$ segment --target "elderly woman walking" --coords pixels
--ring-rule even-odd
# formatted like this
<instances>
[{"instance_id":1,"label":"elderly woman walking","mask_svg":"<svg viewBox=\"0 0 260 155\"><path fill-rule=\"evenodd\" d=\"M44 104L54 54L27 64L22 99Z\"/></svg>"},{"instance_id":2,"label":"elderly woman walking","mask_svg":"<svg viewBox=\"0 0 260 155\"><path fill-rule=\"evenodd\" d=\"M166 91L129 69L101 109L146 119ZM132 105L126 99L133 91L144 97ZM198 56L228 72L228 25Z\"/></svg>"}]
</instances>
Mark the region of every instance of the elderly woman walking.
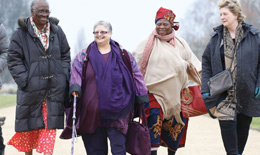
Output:
<instances>
[{"instance_id":1,"label":"elderly woman walking","mask_svg":"<svg viewBox=\"0 0 260 155\"><path fill-rule=\"evenodd\" d=\"M70 83L70 95L79 96L79 101L77 104L77 119L76 123L77 133L81 135L84 143L87 154L94 155L104 155L108 154L107 138L109 137L112 155L125 155L126 153L125 145L126 139L126 135L128 128L128 124L131 118L133 118L133 109L135 101L135 97L139 98L140 103L148 102L147 90L141 73L133 56L121 47L118 43L111 39L112 33L112 27L110 23L105 21L99 21L94 25L93 32L95 41L90 44L87 49L84 49L78 54L73 62ZM61 136L61 138L70 138L71 134L71 128L72 108L68 117L67 126Z\"/></svg>"},{"instance_id":2,"label":"elderly woman walking","mask_svg":"<svg viewBox=\"0 0 260 155\"><path fill-rule=\"evenodd\" d=\"M7 65L7 51L9 43L9 41L7 35L6 30L3 24L1 22L0 25L0 73L2 73ZM0 117L1 121L0 119L0 155L4 155L4 151L5 147L4 143L4 139L2 135L2 128L1 126L3 125L5 118L6 117ZM0 90L2 86L2 82L0 77Z\"/></svg>"},{"instance_id":3,"label":"elderly woman walking","mask_svg":"<svg viewBox=\"0 0 260 155\"><path fill-rule=\"evenodd\" d=\"M18 151L25 152L26 155L31 155L34 148L38 153L53 154L56 133L56 129L60 129L64 128L64 105L66 94L66 87L68 87L68 83L70 70L70 49L65 35L61 28L58 24L58 20L53 18L49 18L49 5L46 0L33 0L31 4L31 16L27 18L20 18L18 21L19 27L13 34L8 51L8 67L10 72L18 86L16 111L15 128L16 133L8 143L9 145L13 145Z\"/></svg>"},{"instance_id":4,"label":"elderly woman walking","mask_svg":"<svg viewBox=\"0 0 260 155\"><path fill-rule=\"evenodd\" d=\"M260 100L259 102L260 94L260 32L254 27L244 22L245 18L241 10L241 6L237 0L221 0L218 4L222 25L215 28L211 38L204 52L202 59L202 92L205 103L212 117L218 118L221 131L222 138L227 155L240 155L242 154L247 141L250 125L253 117L260 117ZM230 68L233 81L233 87L217 95L210 94L210 89L207 83L211 77L216 75L224 70Z\"/></svg>"},{"instance_id":5,"label":"elderly woman walking","mask_svg":"<svg viewBox=\"0 0 260 155\"><path fill-rule=\"evenodd\" d=\"M155 22L156 25L155 29L149 37L138 45L133 54L137 61L141 71L144 76L145 82L149 92L150 106L149 104L145 105L146 114L150 131L152 149L151 154L153 155L157 154L157 150L160 145L168 147L168 154L173 155L179 147L183 146L185 142L185 135L187 127L187 121L189 120L181 115L181 91L185 88L189 87L187 69L189 64L196 67L197 71L201 71L201 63L190 49L185 40L180 37L175 35L175 31L178 30L179 26L174 20L176 15L170 10L161 7L157 12ZM182 140L181 141L182 135L184 135Z\"/></svg>"}]
</instances>

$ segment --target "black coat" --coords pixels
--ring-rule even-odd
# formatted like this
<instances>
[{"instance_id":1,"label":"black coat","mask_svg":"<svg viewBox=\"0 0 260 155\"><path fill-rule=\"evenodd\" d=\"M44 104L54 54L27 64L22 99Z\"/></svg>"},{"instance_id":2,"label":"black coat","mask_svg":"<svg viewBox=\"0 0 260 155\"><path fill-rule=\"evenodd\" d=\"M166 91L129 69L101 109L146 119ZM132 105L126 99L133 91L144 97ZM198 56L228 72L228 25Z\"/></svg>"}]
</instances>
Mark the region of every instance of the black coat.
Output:
<instances>
[{"instance_id":1,"label":"black coat","mask_svg":"<svg viewBox=\"0 0 260 155\"><path fill-rule=\"evenodd\" d=\"M260 32L256 28L249 24L243 23L242 26L244 30L244 35L238 47L237 52L237 75L236 84L237 102L238 100L237 108L238 112L240 112L248 116L255 117L260 116L260 100L257 100L253 97L255 96L254 92L256 87L260 87ZM213 34L212 32L212 37L209 42L206 48L202 57L202 93L210 92L207 83L210 77L211 77L224 70L221 60L220 48L224 45L221 42L223 38L223 25L220 26L215 28ZM212 96L205 98L205 103L208 108L209 109L217 104L226 97L222 95L216 96Z\"/></svg>"},{"instance_id":2,"label":"black coat","mask_svg":"<svg viewBox=\"0 0 260 155\"><path fill-rule=\"evenodd\" d=\"M39 38L34 33L29 18L18 19L19 28L14 33L11 39L11 42L8 51L8 67L10 72L18 86L15 127L15 132L20 132L34 130L45 127L43 119L42 106L45 97L46 98L47 104L47 128L51 129L55 128L60 129L64 128L64 103L66 95L66 88L68 87L70 71L70 48L64 33L58 24L58 20L50 17L50 26L49 47L47 51L45 51Z\"/></svg>"}]
</instances>

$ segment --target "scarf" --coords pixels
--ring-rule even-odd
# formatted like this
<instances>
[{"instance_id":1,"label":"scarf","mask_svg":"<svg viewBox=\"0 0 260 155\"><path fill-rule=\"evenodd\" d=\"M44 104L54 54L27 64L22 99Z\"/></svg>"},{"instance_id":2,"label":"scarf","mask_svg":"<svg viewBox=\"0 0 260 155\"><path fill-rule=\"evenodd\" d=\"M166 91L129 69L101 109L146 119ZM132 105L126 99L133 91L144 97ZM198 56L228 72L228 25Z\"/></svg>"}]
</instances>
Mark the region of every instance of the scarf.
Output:
<instances>
[{"instance_id":1,"label":"scarf","mask_svg":"<svg viewBox=\"0 0 260 155\"><path fill-rule=\"evenodd\" d=\"M232 76L233 80L233 84L234 86L227 91L227 97L222 101L220 103L217 107L216 111L222 114L218 117L218 119L223 120L234 120L235 118L235 114L237 102L236 95L236 86L237 66L237 49L243 37L244 32L242 26L240 22L238 26L236 29L235 43L233 40L227 28L224 27L223 35L224 49L225 61L225 65L226 69L231 67Z\"/></svg>"},{"instance_id":2,"label":"scarf","mask_svg":"<svg viewBox=\"0 0 260 155\"><path fill-rule=\"evenodd\" d=\"M115 43L112 39L110 42L111 50L107 63L105 63L102 55L99 51L96 42L90 44L91 48L89 55L89 60L93 67L94 73L95 71L95 76L97 88L99 107L101 118L104 120L117 120L122 118L129 113L132 108L134 104L135 96L134 85L132 76L128 69L124 63L121 56L121 51L118 46L117 47Z\"/></svg>"},{"instance_id":3,"label":"scarf","mask_svg":"<svg viewBox=\"0 0 260 155\"><path fill-rule=\"evenodd\" d=\"M174 47L175 47L175 34L173 30L172 33L168 35L164 36L159 35L155 29L149 37L144 50L143 55L141 62L140 68L141 72L143 75L144 77L146 72L149 56L150 58L150 55L154 46L155 40L155 38L159 38L160 40L168 42Z\"/></svg>"},{"instance_id":4,"label":"scarf","mask_svg":"<svg viewBox=\"0 0 260 155\"><path fill-rule=\"evenodd\" d=\"M163 112L164 119L170 120L173 116L176 118L177 122L183 124L180 116L181 108L180 94L182 90L187 86L188 82L188 77L186 72L188 63L186 61L190 61L192 53L188 47L186 43L182 38L175 36L174 40L174 44L168 42L155 37L153 47L149 41L151 37L149 36L147 39L140 43L137 47L133 52L133 56L135 57L140 69L142 64L142 60L148 59L145 68L145 74L144 79L149 92L153 94L160 105ZM144 53L147 51L148 44L150 47L149 56L147 58L143 58Z\"/></svg>"},{"instance_id":5,"label":"scarf","mask_svg":"<svg viewBox=\"0 0 260 155\"><path fill-rule=\"evenodd\" d=\"M38 30L38 29L36 25L33 21L33 19L34 18L30 17L30 22L33 28L34 32L34 33L40 40L43 46L45 51L48 49L49 45L49 41L50 29L50 25L48 21L46 24L45 24L43 29L42 30Z\"/></svg>"}]
</instances>

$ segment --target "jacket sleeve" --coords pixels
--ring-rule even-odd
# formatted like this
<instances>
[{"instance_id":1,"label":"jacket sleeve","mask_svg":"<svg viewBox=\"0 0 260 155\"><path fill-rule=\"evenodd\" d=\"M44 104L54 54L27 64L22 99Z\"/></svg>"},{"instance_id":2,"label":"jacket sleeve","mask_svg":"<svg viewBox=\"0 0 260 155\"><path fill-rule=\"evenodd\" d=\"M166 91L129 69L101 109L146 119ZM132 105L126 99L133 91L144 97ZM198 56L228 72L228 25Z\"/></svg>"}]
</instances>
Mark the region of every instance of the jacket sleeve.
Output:
<instances>
[{"instance_id":1,"label":"jacket sleeve","mask_svg":"<svg viewBox=\"0 0 260 155\"><path fill-rule=\"evenodd\" d=\"M24 60L24 56L23 49L24 51L22 44L23 40L24 40L22 36L21 36L23 32L19 33L18 31L14 32L14 33L12 37L8 51L7 64L8 62L8 68L11 74L18 86L18 87L23 88L25 88L27 84L28 76L28 71L23 60Z\"/></svg>"},{"instance_id":2,"label":"jacket sleeve","mask_svg":"<svg viewBox=\"0 0 260 155\"><path fill-rule=\"evenodd\" d=\"M138 67L138 65L133 56L129 51L128 53L129 57L131 62L133 74L135 84L136 92L137 102L142 103L147 103L149 102L148 93L147 87L146 87L143 76Z\"/></svg>"},{"instance_id":3,"label":"jacket sleeve","mask_svg":"<svg viewBox=\"0 0 260 155\"><path fill-rule=\"evenodd\" d=\"M212 44L211 46L212 39L211 39L206 48L202 56L202 82L201 93L210 93L209 88L207 83L212 75L211 61L211 57L210 53L213 52L210 50L212 50L211 48Z\"/></svg>"},{"instance_id":4,"label":"jacket sleeve","mask_svg":"<svg viewBox=\"0 0 260 155\"><path fill-rule=\"evenodd\" d=\"M78 92L80 98L81 94L82 77L82 71L84 62L84 58L86 57L85 53L86 49L84 49L78 53L75 58L72 64L72 66L70 78L70 90L69 92L70 94L75 91Z\"/></svg>"},{"instance_id":5,"label":"jacket sleeve","mask_svg":"<svg viewBox=\"0 0 260 155\"><path fill-rule=\"evenodd\" d=\"M258 73L257 78L258 76L257 81L257 82L256 86L260 87L260 32L258 32L258 38L257 36L258 41L257 39L258 49Z\"/></svg>"},{"instance_id":6,"label":"jacket sleeve","mask_svg":"<svg viewBox=\"0 0 260 155\"><path fill-rule=\"evenodd\" d=\"M60 26L58 26L59 28L59 35L58 33L60 41L61 56L62 66L67 76L67 80L69 81L70 73L71 60L70 53L70 49L66 36Z\"/></svg>"},{"instance_id":7,"label":"jacket sleeve","mask_svg":"<svg viewBox=\"0 0 260 155\"><path fill-rule=\"evenodd\" d=\"M0 24L0 73L2 72L7 65L7 53L9 42L7 35L6 30L3 24Z\"/></svg>"}]
</instances>

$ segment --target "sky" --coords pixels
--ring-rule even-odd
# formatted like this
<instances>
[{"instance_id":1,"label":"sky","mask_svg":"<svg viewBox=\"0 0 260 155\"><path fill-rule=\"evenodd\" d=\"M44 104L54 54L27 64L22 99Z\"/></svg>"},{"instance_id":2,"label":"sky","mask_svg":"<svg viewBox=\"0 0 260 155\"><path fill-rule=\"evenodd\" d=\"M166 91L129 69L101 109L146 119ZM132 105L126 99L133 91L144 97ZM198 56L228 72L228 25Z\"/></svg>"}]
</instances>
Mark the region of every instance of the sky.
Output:
<instances>
[{"instance_id":1,"label":"sky","mask_svg":"<svg viewBox=\"0 0 260 155\"><path fill-rule=\"evenodd\" d=\"M185 15L186 10L192 5L193 0L72 0L49 0L51 16L58 18L60 21L59 25L61 26L67 37L70 46L73 58L75 55L75 45L80 35L86 38L84 41L85 45L82 49L86 47L90 43L94 40L93 31L93 27L95 23L101 20L107 21L111 23L113 29L112 34L112 39L117 41L127 50L131 52L135 49L135 47L153 31L155 27L155 23L154 22L156 13L159 8L162 7L173 10L176 15L175 21L180 21ZM180 24L180 28L175 34L181 33L181 22Z\"/></svg>"}]
</instances>

